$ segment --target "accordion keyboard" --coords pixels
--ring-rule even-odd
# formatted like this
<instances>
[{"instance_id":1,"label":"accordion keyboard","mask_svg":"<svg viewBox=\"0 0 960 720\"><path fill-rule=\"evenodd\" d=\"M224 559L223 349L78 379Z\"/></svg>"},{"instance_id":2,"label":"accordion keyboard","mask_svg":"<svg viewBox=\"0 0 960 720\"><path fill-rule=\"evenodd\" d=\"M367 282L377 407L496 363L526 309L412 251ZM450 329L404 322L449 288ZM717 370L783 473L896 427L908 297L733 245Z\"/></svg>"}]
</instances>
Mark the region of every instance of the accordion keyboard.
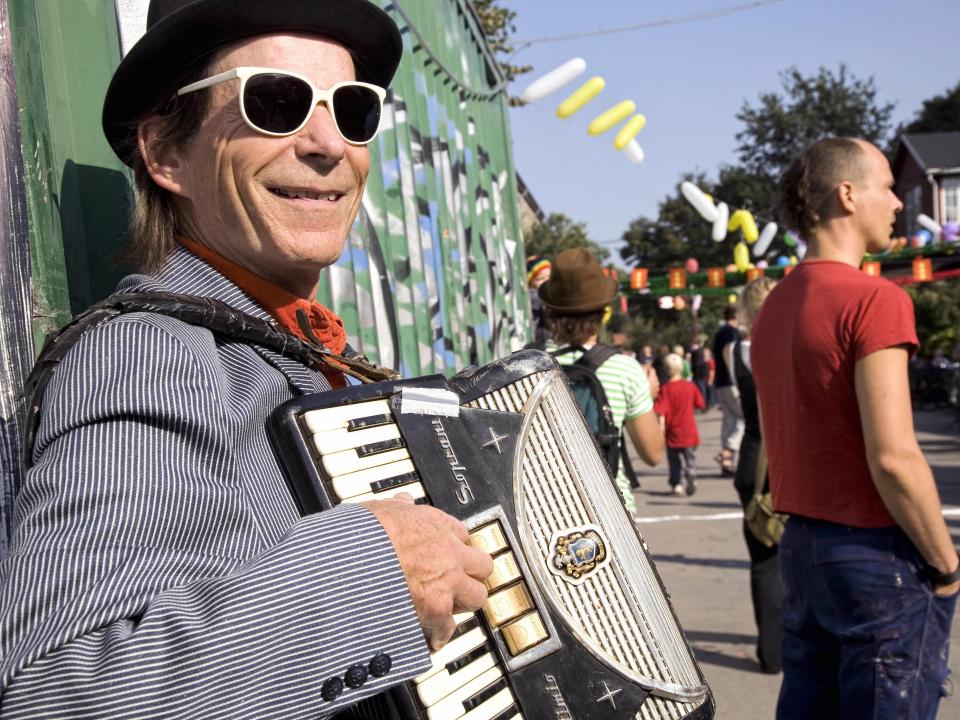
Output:
<instances>
[{"instance_id":1,"label":"accordion keyboard","mask_svg":"<svg viewBox=\"0 0 960 720\"><path fill-rule=\"evenodd\" d=\"M397 426L394 422L386 400L375 400L305 413L303 419L328 482L339 502L362 502L367 500L388 498L402 492L410 494L418 502L426 502L425 490ZM519 720L523 718L507 680L495 647L484 625L474 613L462 613L455 616L457 627L451 640L442 649L431 654L432 667L414 681L415 692L429 720Z\"/></svg>"}]
</instances>

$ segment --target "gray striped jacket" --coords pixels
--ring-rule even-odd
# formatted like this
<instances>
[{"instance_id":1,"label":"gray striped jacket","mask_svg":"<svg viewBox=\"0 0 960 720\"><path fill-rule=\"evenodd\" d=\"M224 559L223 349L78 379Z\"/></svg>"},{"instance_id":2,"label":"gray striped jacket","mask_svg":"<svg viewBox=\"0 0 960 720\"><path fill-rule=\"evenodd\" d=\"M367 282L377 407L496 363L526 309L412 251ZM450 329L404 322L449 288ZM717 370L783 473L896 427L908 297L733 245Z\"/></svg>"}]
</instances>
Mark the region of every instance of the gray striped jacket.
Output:
<instances>
[{"instance_id":1,"label":"gray striped jacket","mask_svg":"<svg viewBox=\"0 0 960 720\"><path fill-rule=\"evenodd\" d=\"M325 718L426 668L427 650L391 541L366 509L345 506L300 520L268 442L264 421L273 409L296 394L330 389L322 375L266 349L218 340L208 331L164 316L135 312L91 329L60 364L45 394L33 465L16 496L13 543L0 571L0 715L4 718ZM257 317L270 318L232 283L185 249L178 248L158 277L130 276L120 284L119 292L166 291L212 297ZM326 703L320 687L355 664L365 665L380 652L392 658L392 671Z\"/></svg>"}]
</instances>

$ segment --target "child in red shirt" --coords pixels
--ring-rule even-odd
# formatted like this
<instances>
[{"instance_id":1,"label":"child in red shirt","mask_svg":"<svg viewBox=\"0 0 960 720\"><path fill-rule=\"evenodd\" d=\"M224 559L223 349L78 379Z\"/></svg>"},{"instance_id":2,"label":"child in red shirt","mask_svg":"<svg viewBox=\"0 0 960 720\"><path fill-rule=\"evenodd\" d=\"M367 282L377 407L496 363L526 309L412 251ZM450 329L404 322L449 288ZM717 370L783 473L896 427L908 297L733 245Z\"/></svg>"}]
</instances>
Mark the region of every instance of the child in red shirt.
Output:
<instances>
[{"instance_id":1,"label":"child in red shirt","mask_svg":"<svg viewBox=\"0 0 960 720\"><path fill-rule=\"evenodd\" d=\"M705 402L701 393L693 382L682 379L683 361L677 354L670 354L664 361L670 377L669 381L663 384L654 405L654 410L660 417L661 425L665 433L669 471L669 481L674 494L691 496L696 490L696 450L699 445L699 434L694 415L695 408L705 409ZM681 485L681 475L685 482Z\"/></svg>"}]
</instances>

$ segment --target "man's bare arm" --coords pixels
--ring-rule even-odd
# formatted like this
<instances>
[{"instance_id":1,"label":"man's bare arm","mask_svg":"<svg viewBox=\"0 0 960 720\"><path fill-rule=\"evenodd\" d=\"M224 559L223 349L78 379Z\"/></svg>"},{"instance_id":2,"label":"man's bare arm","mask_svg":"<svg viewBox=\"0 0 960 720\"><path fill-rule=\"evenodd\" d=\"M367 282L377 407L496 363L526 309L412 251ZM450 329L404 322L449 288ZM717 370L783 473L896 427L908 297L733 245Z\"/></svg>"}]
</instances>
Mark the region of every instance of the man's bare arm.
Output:
<instances>
[{"instance_id":1,"label":"man's bare arm","mask_svg":"<svg viewBox=\"0 0 960 720\"><path fill-rule=\"evenodd\" d=\"M907 370L908 354L905 348L895 347L874 352L857 362L855 370L855 384L868 462L874 483L885 505L893 517L928 562L943 573L953 572L958 566L958 555L942 516L940 500L932 473L916 440L912 417ZM960 582L936 589L939 594L951 594L960 589Z\"/></svg>"},{"instance_id":2,"label":"man's bare arm","mask_svg":"<svg viewBox=\"0 0 960 720\"><path fill-rule=\"evenodd\" d=\"M641 415L626 421L624 425L640 457L645 464L652 467L660 463L663 458L665 444L661 424L653 410L651 410Z\"/></svg>"}]
</instances>

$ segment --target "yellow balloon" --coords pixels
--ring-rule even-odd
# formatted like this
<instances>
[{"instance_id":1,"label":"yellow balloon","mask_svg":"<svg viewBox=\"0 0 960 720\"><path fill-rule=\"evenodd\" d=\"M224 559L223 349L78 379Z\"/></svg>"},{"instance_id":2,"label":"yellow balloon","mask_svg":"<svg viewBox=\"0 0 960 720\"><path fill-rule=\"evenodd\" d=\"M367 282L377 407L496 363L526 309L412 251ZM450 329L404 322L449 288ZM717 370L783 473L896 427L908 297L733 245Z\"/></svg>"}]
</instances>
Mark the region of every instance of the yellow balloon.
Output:
<instances>
[{"instance_id":1,"label":"yellow balloon","mask_svg":"<svg viewBox=\"0 0 960 720\"><path fill-rule=\"evenodd\" d=\"M744 211L739 209L730 214L727 227L729 233L739 229L743 220Z\"/></svg>"},{"instance_id":2,"label":"yellow balloon","mask_svg":"<svg viewBox=\"0 0 960 720\"><path fill-rule=\"evenodd\" d=\"M742 242L740 242L735 245L733 253L734 261L738 271L743 272L747 270L750 261L749 258L749 250L746 244Z\"/></svg>"},{"instance_id":3,"label":"yellow balloon","mask_svg":"<svg viewBox=\"0 0 960 720\"><path fill-rule=\"evenodd\" d=\"M625 149L632 139L645 127L646 121L646 117L642 114L636 114L628 120L615 137L614 145L616 149L621 150Z\"/></svg>"},{"instance_id":4,"label":"yellow balloon","mask_svg":"<svg viewBox=\"0 0 960 720\"><path fill-rule=\"evenodd\" d=\"M796 255L792 255L789 259L789 264L792 266L798 265L799 261Z\"/></svg>"},{"instance_id":5,"label":"yellow balloon","mask_svg":"<svg viewBox=\"0 0 960 720\"><path fill-rule=\"evenodd\" d=\"M591 121L588 127L588 134L595 136L604 133L631 115L636 110L636 106L634 102L630 100L625 100L612 107Z\"/></svg>"},{"instance_id":6,"label":"yellow balloon","mask_svg":"<svg viewBox=\"0 0 960 720\"><path fill-rule=\"evenodd\" d=\"M560 104L557 108L556 113L557 117L563 119L571 116L589 102L605 88L605 82L602 77L595 76L583 84Z\"/></svg>"},{"instance_id":7,"label":"yellow balloon","mask_svg":"<svg viewBox=\"0 0 960 720\"><path fill-rule=\"evenodd\" d=\"M602 320L602 324L605 325L609 322L612 317L613 313L612 307L608 305L604 309Z\"/></svg>"},{"instance_id":8,"label":"yellow balloon","mask_svg":"<svg viewBox=\"0 0 960 720\"><path fill-rule=\"evenodd\" d=\"M759 237L759 232L755 221L751 213L745 209L741 211L737 211L743 213L740 225L741 231L746 242L750 244L755 243Z\"/></svg>"},{"instance_id":9,"label":"yellow balloon","mask_svg":"<svg viewBox=\"0 0 960 720\"><path fill-rule=\"evenodd\" d=\"M734 293L732 293L727 296L728 304L736 304L738 299L736 294Z\"/></svg>"}]
</instances>

